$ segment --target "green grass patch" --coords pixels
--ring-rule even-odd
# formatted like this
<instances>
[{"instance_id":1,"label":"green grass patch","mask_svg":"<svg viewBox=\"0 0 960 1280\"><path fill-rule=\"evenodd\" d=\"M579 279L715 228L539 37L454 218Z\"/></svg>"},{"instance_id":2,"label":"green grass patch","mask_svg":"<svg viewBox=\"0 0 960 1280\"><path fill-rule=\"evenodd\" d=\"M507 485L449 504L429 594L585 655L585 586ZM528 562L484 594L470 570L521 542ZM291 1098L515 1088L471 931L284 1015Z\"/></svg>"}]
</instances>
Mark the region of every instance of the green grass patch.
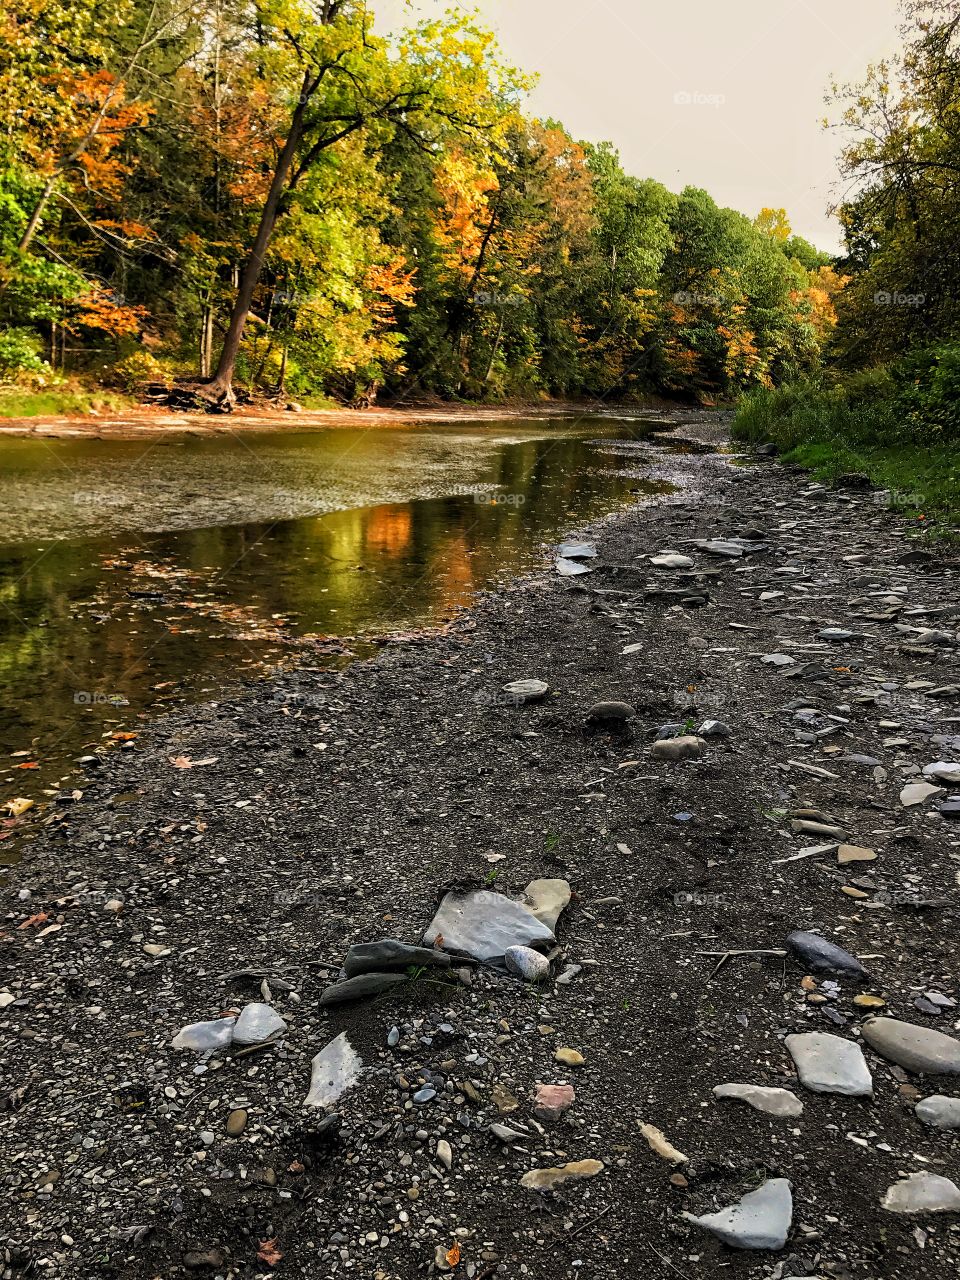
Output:
<instances>
[{"instance_id":1,"label":"green grass patch","mask_svg":"<svg viewBox=\"0 0 960 1280\"><path fill-rule=\"evenodd\" d=\"M819 479L829 482L851 472L864 473L883 494L877 494L878 505L886 505L916 518L919 530L938 536L956 537L960 531L960 443L935 428L927 439L916 416L911 416L890 377L883 371L871 371L832 387L808 382L752 393L739 402L734 421L733 438L754 443L772 442L779 448L783 461L807 468Z\"/></svg>"},{"instance_id":2,"label":"green grass patch","mask_svg":"<svg viewBox=\"0 0 960 1280\"><path fill-rule=\"evenodd\" d=\"M133 397L111 392L88 392L72 390L52 390L31 392L11 390L0 393L0 419L79 415L87 414L91 409L99 411L119 411L133 406L137 403Z\"/></svg>"}]
</instances>

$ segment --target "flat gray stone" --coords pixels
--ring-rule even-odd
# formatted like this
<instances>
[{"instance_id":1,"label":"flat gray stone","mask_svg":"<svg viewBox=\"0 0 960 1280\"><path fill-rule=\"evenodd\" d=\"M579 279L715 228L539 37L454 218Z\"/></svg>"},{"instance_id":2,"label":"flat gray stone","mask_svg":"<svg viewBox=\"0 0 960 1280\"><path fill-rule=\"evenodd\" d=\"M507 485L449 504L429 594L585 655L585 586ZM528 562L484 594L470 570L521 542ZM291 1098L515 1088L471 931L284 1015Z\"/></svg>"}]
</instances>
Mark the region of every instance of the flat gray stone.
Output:
<instances>
[{"instance_id":1,"label":"flat gray stone","mask_svg":"<svg viewBox=\"0 0 960 1280\"><path fill-rule=\"evenodd\" d=\"M960 784L960 763L943 761L936 761L922 768L924 777L936 784Z\"/></svg>"},{"instance_id":2,"label":"flat gray stone","mask_svg":"<svg viewBox=\"0 0 960 1280\"><path fill-rule=\"evenodd\" d=\"M862 1023L861 1033L865 1042L881 1056L911 1071L922 1074L960 1074L960 1041L937 1030L887 1017L873 1017Z\"/></svg>"},{"instance_id":3,"label":"flat gray stone","mask_svg":"<svg viewBox=\"0 0 960 1280\"><path fill-rule=\"evenodd\" d=\"M899 797L901 804L905 807L913 807L923 803L927 800L934 797L941 797L946 794L943 788L927 782L917 782L906 785L901 791Z\"/></svg>"},{"instance_id":4,"label":"flat gray stone","mask_svg":"<svg viewBox=\"0 0 960 1280\"><path fill-rule=\"evenodd\" d=\"M745 553L746 547L739 542L730 541L721 539L712 539L703 543L703 549L710 554L727 558L741 558Z\"/></svg>"},{"instance_id":5,"label":"flat gray stone","mask_svg":"<svg viewBox=\"0 0 960 1280\"><path fill-rule=\"evenodd\" d=\"M595 558L597 554L596 544L589 542L565 542L558 547L558 555L563 558L574 560Z\"/></svg>"},{"instance_id":6,"label":"flat gray stone","mask_svg":"<svg viewBox=\"0 0 960 1280\"><path fill-rule=\"evenodd\" d=\"M925 1171L913 1173L889 1187L881 1202L883 1208L893 1213L913 1214L950 1212L960 1212L960 1188L947 1177Z\"/></svg>"},{"instance_id":7,"label":"flat gray stone","mask_svg":"<svg viewBox=\"0 0 960 1280\"><path fill-rule=\"evenodd\" d=\"M815 1093L836 1093L848 1096L872 1096L873 1090L872 1077L861 1049L855 1042L823 1032L789 1034L784 1042L795 1063L801 1083Z\"/></svg>"},{"instance_id":8,"label":"flat gray stone","mask_svg":"<svg viewBox=\"0 0 960 1280\"><path fill-rule=\"evenodd\" d=\"M304 1101L305 1106L327 1108L359 1079L363 1064L344 1033L340 1034L313 1058L309 1091Z\"/></svg>"},{"instance_id":9,"label":"flat gray stone","mask_svg":"<svg viewBox=\"0 0 960 1280\"><path fill-rule=\"evenodd\" d=\"M502 691L510 700L519 705L540 701L546 696L550 689L549 683L532 677L513 681L502 686Z\"/></svg>"},{"instance_id":10,"label":"flat gray stone","mask_svg":"<svg viewBox=\"0 0 960 1280\"><path fill-rule=\"evenodd\" d=\"M745 1195L735 1204L714 1213L698 1216L686 1212L683 1216L687 1221L710 1232L724 1243L734 1248L778 1250L784 1247L792 1223L792 1197L790 1183L786 1178L769 1179L756 1190Z\"/></svg>"},{"instance_id":11,"label":"flat gray stone","mask_svg":"<svg viewBox=\"0 0 960 1280\"><path fill-rule=\"evenodd\" d=\"M322 993L319 1000L320 1006L328 1007L346 1003L371 996L377 995L406 980L406 975L386 973L364 973L346 979L326 988Z\"/></svg>"},{"instance_id":12,"label":"flat gray stone","mask_svg":"<svg viewBox=\"0 0 960 1280\"><path fill-rule=\"evenodd\" d=\"M859 977L866 977L866 972L859 960L850 953L818 934L802 930L793 932L786 937L786 945L789 951L811 971L842 974Z\"/></svg>"},{"instance_id":13,"label":"flat gray stone","mask_svg":"<svg viewBox=\"0 0 960 1280\"><path fill-rule=\"evenodd\" d=\"M559 878L545 878L531 881L524 891L524 904L548 929L555 930L560 916L571 900L571 887L567 880Z\"/></svg>"},{"instance_id":14,"label":"flat gray stone","mask_svg":"<svg viewBox=\"0 0 960 1280\"><path fill-rule=\"evenodd\" d=\"M916 1103L915 1114L922 1122L932 1127L946 1130L960 1128L960 1098L946 1095L932 1095Z\"/></svg>"},{"instance_id":15,"label":"flat gray stone","mask_svg":"<svg viewBox=\"0 0 960 1280\"><path fill-rule=\"evenodd\" d=\"M730 1099L744 1102L755 1109L779 1117L796 1117L803 1113L804 1105L796 1096L786 1089L730 1082L713 1087L713 1095L719 1099Z\"/></svg>"},{"instance_id":16,"label":"flat gray stone","mask_svg":"<svg viewBox=\"0 0 960 1280\"><path fill-rule=\"evenodd\" d=\"M557 572L562 576L577 576L589 573L590 569L574 560L562 556L556 558L555 565Z\"/></svg>"},{"instance_id":17,"label":"flat gray stone","mask_svg":"<svg viewBox=\"0 0 960 1280\"><path fill-rule=\"evenodd\" d=\"M463 894L451 892L444 897L434 918L424 935L424 943L431 945L442 935L444 950L465 954L482 961L501 961L509 946L551 946L555 941L553 931L523 905L491 890L473 890Z\"/></svg>"},{"instance_id":18,"label":"flat gray stone","mask_svg":"<svg viewBox=\"0 0 960 1280\"><path fill-rule=\"evenodd\" d=\"M178 1049L185 1049L201 1052L227 1049L231 1045L236 1018L229 1017L187 1025L171 1040L171 1047Z\"/></svg>"},{"instance_id":19,"label":"flat gray stone","mask_svg":"<svg viewBox=\"0 0 960 1280\"><path fill-rule=\"evenodd\" d=\"M350 947L344 960L343 969L348 978L371 972L404 972L410 967L435 967L448 968L451 962L449 956L439 950L407 944L395 939L382 939L374 942L357 944Z\"/></svg>"},{"instance_id":20,"label":"flat gray stone","mask_svg":"<svg viewBox=\"0 0 960 1280\"><path fill-rule=\"evenodd\" d=\"M287 1025L283 1018L268 1004L255 1002L245 1005L236 1022L233 1032L233 1042L240 1045L258 1044L287 1029Z\"/></svg>"}]
</instances>

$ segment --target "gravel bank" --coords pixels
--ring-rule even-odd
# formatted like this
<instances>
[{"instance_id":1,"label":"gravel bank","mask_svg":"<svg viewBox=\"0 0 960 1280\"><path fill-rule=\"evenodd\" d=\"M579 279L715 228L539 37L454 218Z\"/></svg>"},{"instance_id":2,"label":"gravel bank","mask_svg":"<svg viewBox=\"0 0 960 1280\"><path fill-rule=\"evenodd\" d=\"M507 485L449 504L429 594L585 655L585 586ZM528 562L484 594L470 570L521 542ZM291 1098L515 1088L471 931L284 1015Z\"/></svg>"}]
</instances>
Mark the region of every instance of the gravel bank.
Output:
<instances>
[{"instance_id":1,"label":"gravel bank","mask_svg":"<svg viewBox=\"0 0 960 1280\"><path fill-rule=\"evenodd\" d=\"M695 446L714 432L705 425L659 466L687 486L671 499L572 532L598 544L590 574L565 579L545 560L544 572L484 597L445 631L395 645L338 673L301 669L236 697L169 715L88 770L80 800L60 806L3 891L0 1235L9 1276L295 1276L406 1280L436 1272L480 1278L846 1276L866 1280L956 1276L960 1242L956 1213L908 1215L880 1206L891 1185L919 1171L960 1180L957 1136L914 1115L917 1099L960 1093L957 1076L908 1072L859 1039L859 1024L877 1012L954 1036L960 831L946 801L960 786L945 780L916 804L900 798L930 762L960 760L959 565L943 553L917 557L906 525L862 489L826 491L772 462L740 467ZM321 1007L349 945L388 936L417 944L448 889L489 888L514 898L539 877L567 879L574 895L559 919L552 978L535 986L481 964L416 969L371 1000ZM801 1084L785 1037L815 1031L863 1045L873 1096L814 1091ZM288 1030L268 1047L202 1056L169 1043L184 1025L237 1011L250 1001L272 1003ZM759 1189L792 1217L782 1250L733 1249L696 1221ZM328 1111L304 1106L314 1056L343 1031L362 1063L361 1077ZM785 942L796 931L817 931L859 959L866 975L816 969ZM712 1092L728 1082L791 1092L777 1115ZM705 720L723 722L683 759L651 754L659 730L694 736ZM501 686L528 677L551 686L542 701L516 706ZM525 1174L571 1162L583 1176L540 1191ZM600 700L624 701L635 713L622 723L587 714ZM668 550L693 559L693 568L651 566L645 558ZM741 536L740 555L702 545Z\"/></svg>"}]
</instances>

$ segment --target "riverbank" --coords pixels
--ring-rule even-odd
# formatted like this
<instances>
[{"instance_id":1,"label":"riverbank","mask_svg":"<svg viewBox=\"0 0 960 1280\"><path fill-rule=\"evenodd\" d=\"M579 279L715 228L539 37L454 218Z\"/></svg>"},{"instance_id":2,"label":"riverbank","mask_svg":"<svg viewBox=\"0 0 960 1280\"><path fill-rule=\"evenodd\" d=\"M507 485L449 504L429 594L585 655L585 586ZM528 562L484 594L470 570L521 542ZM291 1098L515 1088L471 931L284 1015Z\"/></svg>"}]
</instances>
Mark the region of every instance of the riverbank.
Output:
<instances>
[{"instance_id":1,"label":"riverbank","mask_svg":"<svg viewBox=\"0 0 960 1280\"><path fill-rule=\"evenodd\" d=\"M694 406L686 407L651 397L649 403L612 404L605 401L539 401L496 404L416 404L355 410L346 408L286 410L282 408L240 407L228 415L166 410L156 406L142 406L116 411L107 409L77 414L0 418L0 438L29 436L64 439L83 437L111 439L151 439L163 436L211 436L262 432L307 432L342 426L373 426L499 422L515 419L568 419L572 416L613 416L663 417L665 421L695 420L700 414Z\"/></svg>"},{"instance_id":2,"label":"riverbank","mask_svg":"<svg viewBox=\"0 0 960 1280\"><path fill-rule=\"evenodd\" d=\"M955 559L917 551L910 526L862 491L829 491L770 461L740 466L695 447L706 425L670 461L681 492L574 532L598 543L590 574L566 579L551 568L482 597L441 631L400 641L338 673L301 668L241 695L171 713L89 768L88 779L60 804L4 890L3 998L5 1210L9 1266L55 1276L285 1275L410 1280L438 1268L471 1278L644 1277L772 1274L937 1279L957 1273L955 1219L909 1218L879 1207L902 1173L957 1175L957 1140L913 1115L916 1097L956 1091L949 1077L910 1075L868 1050L873 1099L814 1093L799 1084L784 1036L819 1029L853 1044L868 1007L947 1032L955 1022L957 828L931 798L906 806L900 793L926 763L960 755ZM562 953L540 989L481 966L412 972L373 1000L333 1007L319 1004L349 945L386 936L418 942L446 890L485 887L514 898L537 878L566 879L574 893L556 928ZM783 1252L731 1251L682 1216L717 1209L776 1177L793 1184L793 1223ZM169 1045L179 1028L255 1000L272 1002L289 1027L280 1044L206 1060ZM314 1055L344 1031L365 1068L328 1117L304 1105ZM795 929L817 929L861 959L870 977L815 976L791 957L735 953L780 950ZM804 1107L786 1119L714 1099L713 1087L730 1081L790 1089ZM697 757L673 763L651 753L661 726L695 727L719 720ZM545 1194L520 1185L531 1169L587 1160L592 1175ZM530 1099L538 1083L569 1083L576 1097L562 1115L537 1114ZM500 690L519 677L548 682L545 700L519 707ZM591 706L620 698L635 712L622 728L588 719ZM652 1150L639 1125L656 1125L676 1148L672 1162ZM693 570L649 564L665 548L693 558ZM701 541L738 536L748 540L726 556ZM877 855L840 864L841 842ZM813 821L839 830L810 834L794 824Z\"/></svg>"}]
</instances>

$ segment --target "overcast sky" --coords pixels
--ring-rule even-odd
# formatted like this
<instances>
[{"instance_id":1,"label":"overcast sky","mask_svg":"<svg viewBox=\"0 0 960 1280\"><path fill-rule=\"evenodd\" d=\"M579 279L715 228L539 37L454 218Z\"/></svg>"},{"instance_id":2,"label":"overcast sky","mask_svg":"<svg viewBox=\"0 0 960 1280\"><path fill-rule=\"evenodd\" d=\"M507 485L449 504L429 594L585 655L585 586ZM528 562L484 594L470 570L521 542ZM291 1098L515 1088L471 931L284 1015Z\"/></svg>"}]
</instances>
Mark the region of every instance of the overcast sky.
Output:
<instances>
[{"instance_id":1,"label":"overcast sky","mask_svg":"<svg viewBox=\"0 0 960 1280\"><path fill-rule=\"evenodd\" d=\"M382 29L407 23L411 15L436 16L451 7L474 7L498 34L508 60L541 76L529 106L536 116L559 118L578 139L613 141L629 173L656 178L675 191L689 184L706 188L718 202L754 216L762 206L785 207L796 231L828 251L839 247L839 228L826 211L836 184L837 134L823 130L824 94L831 80L858 80L868 64L898 48L897 0L479 0L472 6L457 6L450 0L370 0Z\"/></svg>"}]
</instances>

